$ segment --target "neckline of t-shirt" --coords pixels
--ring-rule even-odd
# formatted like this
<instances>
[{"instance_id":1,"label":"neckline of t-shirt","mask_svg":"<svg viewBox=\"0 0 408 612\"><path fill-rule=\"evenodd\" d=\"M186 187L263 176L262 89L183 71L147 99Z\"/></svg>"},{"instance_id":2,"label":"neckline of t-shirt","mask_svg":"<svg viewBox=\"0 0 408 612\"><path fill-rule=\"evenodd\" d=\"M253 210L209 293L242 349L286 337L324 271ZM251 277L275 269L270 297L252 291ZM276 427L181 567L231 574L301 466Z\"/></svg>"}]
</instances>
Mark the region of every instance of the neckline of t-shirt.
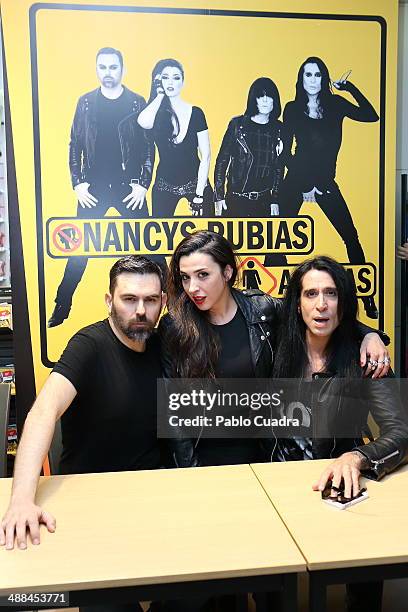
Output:
<instances>
[{"instance_id":1,"label":"neckline of t-shirt","mask_svg":"<svg viewBox=\"0 0 408 612\"><path fill-rule=\"evenodd\" d=\"M191 111L191 112L187 128L186 132L183 139L179 142L172 141L174 142L172 143L176 146L183 144L187 137L189 130L190 130L191 122L194 110L196 107L193 105L192 104Z\"/></svg>"},{"instance_id":2,"label":"neckline of t-shirt","mask_svg":"<svg viewBox=\"0 0 408 612\"><path fill-rule=\"evenodd\" d=\"M108 103L112 103L117 101L121 99L124 96L125 90L124 86L121 93L118 97L111 99L113 98L109 98L103 94L101 88L99 88L99 95L102 99L107 101Z\"/></svg>"},{"instance_id":3,"label":"neckline of t-shirt","mask_svg":"<svg viewBox=\"0 0 408 612\"><path fill-rule=\"evenodd\" d=\"M234 315L231 320L226 323L218 324L211 323L212 327L216 329L222 328L224 329L233 324L236 320L241 314L240 309L237 305L237 309Z\"/></svg>"}]
</instances>

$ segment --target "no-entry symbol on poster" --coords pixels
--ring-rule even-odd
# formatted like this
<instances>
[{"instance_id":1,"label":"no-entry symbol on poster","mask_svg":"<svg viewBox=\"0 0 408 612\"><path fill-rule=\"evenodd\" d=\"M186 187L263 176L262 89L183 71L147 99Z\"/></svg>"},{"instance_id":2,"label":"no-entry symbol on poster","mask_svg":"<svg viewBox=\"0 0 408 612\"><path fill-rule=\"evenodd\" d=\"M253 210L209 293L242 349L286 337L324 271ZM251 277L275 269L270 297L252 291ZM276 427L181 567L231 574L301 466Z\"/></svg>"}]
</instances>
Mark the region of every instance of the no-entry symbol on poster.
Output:
<instances>
[{"instance_id":1,"label":"no-entry symbol on poster","mask_svg":"<svg viewBox=\"0 0 408 612\"><path fill-rule=\"evenodd\" d=\"M82 245L82 233L79 227L72 223L64 223L57 226L52 233L52 240L55 247L63 253L69 254L77 250Z\"/></svg>"}]
</instances>

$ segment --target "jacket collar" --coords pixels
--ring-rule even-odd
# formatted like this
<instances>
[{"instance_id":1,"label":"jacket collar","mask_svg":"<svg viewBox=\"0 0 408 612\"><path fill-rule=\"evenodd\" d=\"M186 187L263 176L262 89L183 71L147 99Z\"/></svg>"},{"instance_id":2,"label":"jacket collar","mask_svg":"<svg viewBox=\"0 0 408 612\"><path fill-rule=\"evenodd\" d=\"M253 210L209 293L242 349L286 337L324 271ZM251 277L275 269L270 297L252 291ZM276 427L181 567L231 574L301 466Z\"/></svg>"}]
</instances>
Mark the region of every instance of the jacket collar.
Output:
<instances>
[{"instance_id":1,"label":"jacket collar","mask_svg":"<svg viewBox=\"0 0 408 612\"><path fill-rule=\"evenodd\" d=\"M232 295L245 319L246 319L247 323L252 324L263 323L266 319L265 315L263 315L256 305L254 300L249 297L246 293L246 291L242 291L232 288Z\"/></svg>"}]
</instances>

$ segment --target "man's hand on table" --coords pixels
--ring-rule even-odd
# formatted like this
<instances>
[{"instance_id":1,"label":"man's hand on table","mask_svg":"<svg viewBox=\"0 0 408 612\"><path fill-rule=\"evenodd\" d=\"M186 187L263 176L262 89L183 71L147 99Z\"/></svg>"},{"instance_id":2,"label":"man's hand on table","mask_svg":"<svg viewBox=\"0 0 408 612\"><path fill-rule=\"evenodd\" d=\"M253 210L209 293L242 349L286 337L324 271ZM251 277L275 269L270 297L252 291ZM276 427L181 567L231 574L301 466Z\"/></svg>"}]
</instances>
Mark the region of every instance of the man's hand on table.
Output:
<instances>
[{"instance_id":1,"label":"man's hand on table","mask_svg":"<svg viewBox=\"0 0 408 612\"><path fill-rule=\"evenodd\" d=\"M314 491L323 491L328 480L332 480L333 487L340 488L342 478L344 482L344 497L349 498L356 496L360 492L359 480L363 459L359 453L351 451L343 454L327 467L322 473L318 482L314 483L312 487ZM333 490L331 494L335 495L337 491Z\"/></svg>"},{"instance_id":2,"label":"man's hand on table","mask_svg":"<svg viewBox=\"0 0 408 612\"><path fill-rule=\"evenodd\" d=\"M9 507L0 524L0 545L5 545L6 549L10 550L14 548L14 540L16 537L16 546L21 549L27 548L27 533L29 533L31 540L34 545L40 544L40 524L44 524L51 533L55 531L56 527L56 522L54 517L40 507L29 501L11 501Z\"/></svg>"}]
</instances>

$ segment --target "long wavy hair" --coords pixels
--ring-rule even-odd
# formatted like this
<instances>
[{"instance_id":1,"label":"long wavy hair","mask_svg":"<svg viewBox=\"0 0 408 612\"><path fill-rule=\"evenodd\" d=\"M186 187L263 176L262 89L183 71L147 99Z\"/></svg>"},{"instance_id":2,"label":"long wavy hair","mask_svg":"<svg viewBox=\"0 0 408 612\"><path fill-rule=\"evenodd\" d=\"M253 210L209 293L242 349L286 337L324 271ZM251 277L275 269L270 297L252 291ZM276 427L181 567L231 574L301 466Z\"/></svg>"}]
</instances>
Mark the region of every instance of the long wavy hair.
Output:
<instances>
[{"instance_id":1,"label":"long wavy hair","mask_svg":"<svg viewBox=\"0 0 408 612\"><path fill-rule=\"evenodd\" d=\"M249 90L246 109L244 113L248 118L257 115L259 111L257 104L257 98L261 97L265 95L271 97L273 100L273 107L270 115L270 119L278 119L281 113L281 104L279 92L277 86L270 78L264 77L260 77L253 82Z\"/></svg>"},{"instance_id":2,"label":"long wavy hair","mask_svg":"<svg viewBox=\"0 0 408 612\"><path fill-rule=\"evenodd\" d=\"M162 101L155 120L154 129L165 136L169 141L174 142L179 134L180 130L180 126L179 121L171 105L169 98L165 96ZM158 61L154 67L152 72L151 91L150 89L149 103L157 96L157 76L162 74L163 70L167 67L171 67L179 69L181 73L184 82L184 69L180 62L172 58L166 58Z\"/></svg>"},{"instance_id":3,"label":"long wavy hair","mask_svg":"<svg viewBox=\"0 0 408 612\"><path fill-rule=\"evenodd\" d=\"M346 271L343 266L328 256L321 256L306 260L297 267L291 276L286 290L283 304L282 321L274 367L274 376L278 378L296 378L305 374L308 364L306 337L306 327L299 309L303 278L306 273L312 270L324 271L330 275L334 282L338 293L338 312L339 324L331 336L327 349L326 360L326 369L346 378L358 376L360 372L357 343L358 337L357 318L358 308L355 283L351 272Z\"/></svg>"},{"instance_id":4,"label":"long wavy hair","mask_svg":"<svg viewBox=\"0 0 408 612\"><path fill-rule=\"evenodd\" d=\"M302 110L302 112L308 113L308 104L309 100L308 95L304 88L303 84L304 68L307 63L316 63L321 74L321 90L318 96L318 106L322 116L330 110L333 93L331 86L331 81L328 69L326 65L320 57L310 56L301 65L297 75L295 102Z\"/></svg>"},{"instance_id":5,"label":"long wavy hair","mask_svg":"<svg viewBox=\"0 0 408 612\"><path fill-rule=\"evenodd\" d=\"M215 378L216 367L220 351L220 346L218 336L210 323L208 313L200 311L187 295L183 288L180 271L180 258L197 252L209 255L220 267L223 273L227 265L232 267L232 275L228 282L230 288L234 287L238 274L237 259L229 242L218 233L203 230L195 232L183 239L176 248L170 262L168 280L168 308L173 324L166 340L174 360L174 367L173 376L178 376L186 378Z\"/></svg>"}]
</instances>

